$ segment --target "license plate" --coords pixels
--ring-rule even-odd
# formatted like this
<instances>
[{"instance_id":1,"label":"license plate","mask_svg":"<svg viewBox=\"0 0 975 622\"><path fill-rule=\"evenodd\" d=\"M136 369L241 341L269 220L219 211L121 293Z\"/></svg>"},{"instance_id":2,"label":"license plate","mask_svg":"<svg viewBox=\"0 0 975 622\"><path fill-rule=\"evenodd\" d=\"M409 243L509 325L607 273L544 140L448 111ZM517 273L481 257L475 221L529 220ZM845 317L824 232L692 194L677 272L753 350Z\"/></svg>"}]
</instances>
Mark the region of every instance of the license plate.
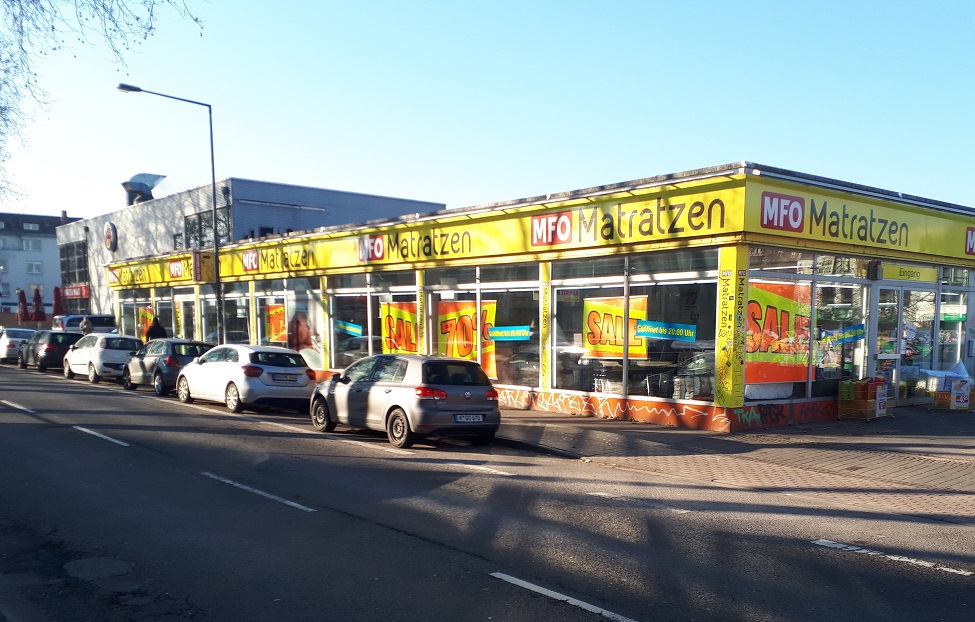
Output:
<instances>
[{"instance_id":1,"label":"license plate","mask_svg":"<svg viewBox=\"0 0 975 622\"><path fill-rule=\"evenodd\" d=\"M459 423L466 422L483 422L483 415L455 415L454 418L455 422Z\"/></svg>"},{"instance_id":2,"label":"license plate","mask_svg":"<svg viewBox=\"0 0 975 622\"><path fill-rule=\"evenodd\" d=\"M295 382L297 379L297 375L291 374L272 374L272 379L276 381L280 381Z\"/></svg>"}]
</instances>

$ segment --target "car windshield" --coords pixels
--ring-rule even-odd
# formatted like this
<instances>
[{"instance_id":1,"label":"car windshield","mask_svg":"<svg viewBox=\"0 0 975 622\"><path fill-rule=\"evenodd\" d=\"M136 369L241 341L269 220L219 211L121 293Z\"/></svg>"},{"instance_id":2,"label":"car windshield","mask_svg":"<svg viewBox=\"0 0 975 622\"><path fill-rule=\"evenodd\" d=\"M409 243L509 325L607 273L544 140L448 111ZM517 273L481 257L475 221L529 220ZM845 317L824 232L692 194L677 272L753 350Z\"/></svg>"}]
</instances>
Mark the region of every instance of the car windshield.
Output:
<instances>
[{"instance_id":1,"label":"car windshield","mask_svg":"<svg viewBox=\"0 0 975 622\"><path fill-rule=\"evenodd\" d=\"M253 352L250 356L250 362L256 364L261 364L279 367L306 367L305 362L301 356L295 353L281 352Z\"/></svg>"},{"instance_id":2,"label":"car windshield","mask_svg":"<svg viewBox=\"0 0 975 622\"><path fill-rule=\"evenodd\" d=\"M451 361L432 361L424 364L423 369L423 382L430 384L488 386L492 384L480 366L475 363L466 363Z\"/></svg>"}]
</instances>

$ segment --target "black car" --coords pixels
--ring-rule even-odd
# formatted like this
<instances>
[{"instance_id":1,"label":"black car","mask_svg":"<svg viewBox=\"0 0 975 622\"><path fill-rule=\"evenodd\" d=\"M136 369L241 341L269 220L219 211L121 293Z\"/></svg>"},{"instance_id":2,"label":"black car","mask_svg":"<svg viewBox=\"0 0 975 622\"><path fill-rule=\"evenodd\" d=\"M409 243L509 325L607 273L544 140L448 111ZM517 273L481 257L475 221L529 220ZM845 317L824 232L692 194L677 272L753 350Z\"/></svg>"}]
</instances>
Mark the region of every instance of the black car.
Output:
<instances>
[{"instance_id":1,"label":"black car","mask_svg":"<svg viewBox=\"0 0 975 622\"><path fill-rule=\"evenodd\" d=\"M175 387L177 378L182 367L197 357L201 356L215 346L208 343L183 339L165 338L151 340L132 356L123 371L122 382L126 389L133 390L140 385L151 385L156 395L163 396Z\"/></svg>"},{"instance_id":2,"label":"black car","mask_svg":"<svg viewBox=\"0 0 975 622\"><path fill-rule=\"evenodd\" d=\"M40 371L45 371L48 367L60 368L63 364L64 357L69 348L84 336L82 333L56 330L42 330L36 332L27 340L21 346L18 358L18 366L23 369L33 364Z\"/></svg>"}]
</instances>

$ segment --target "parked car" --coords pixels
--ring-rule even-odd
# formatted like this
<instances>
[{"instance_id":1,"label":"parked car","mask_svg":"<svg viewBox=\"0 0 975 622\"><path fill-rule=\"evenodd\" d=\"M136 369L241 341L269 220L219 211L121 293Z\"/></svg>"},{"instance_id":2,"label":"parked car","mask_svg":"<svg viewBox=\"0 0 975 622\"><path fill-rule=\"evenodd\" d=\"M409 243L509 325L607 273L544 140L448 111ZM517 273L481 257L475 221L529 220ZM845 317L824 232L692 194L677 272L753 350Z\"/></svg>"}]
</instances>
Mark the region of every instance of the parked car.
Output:
<instances>
[{"instance_id":1,"label":"parked car","mask_svg":"<svg viewBox=\"0 0 975 622\"><path fill-rule=\"evenodd\" d=\"M20 346L36 332L34 329L27 329L14 327L0 328L0 362L10 362L17 361L20 350Z\"/></svg>"},{"instance_id":2,"label":"parked car","mask_svg":"<svg viewBox=\"0 0 975 622\"><path fill-rule=\"evenodd\" d=\"M156 395L163 396L175 387L179 372L183 367L195 358L204 354L215 346L211 344L183 339L166 338L151 340L137 351L130 359L123 370L122 379L123 386L127 389L134 390L140 385L151 385Z\"/></svg>"},{"instance_id":3,"label":"parked car","mask_svg":"<svg viewBox=\"0 0 975 622\"><path fill-rule=\"evenodd\" d=\"M90 383L97 383L103 378L121 378L125 366L133 354L142 347L142 342L137 338L108 333L92 333L84 336L68 348L63 360L64 377L71 379L77 374L86 374Z\"/></svg>"},{"instance_id":4,"label":"parked car","mask_svg":"<svg viewBox=\"0 0 975 622\"><path fill-rule=\"evenodd\" d=\"M19 368L26 368L30 365L34 365L40 371L44 371L50 367L60 367L63 363L63 359L69 347L84 336L79 332L58 331L50 330L41 330L35 332L27 341L22 343L18 359Z\"/></svg>"},{"instance_id":5,"label":"parked car","mask_svg":"<svg viewBox=\"0 0 975 622\"><path fill-rule=\"evenodd\" d=\"M197 399L224 403L231 412L241 412L244 408L262 405L288 406L304 411L315 386L315 372L308 368L302 356L296 351L284 347L234 344L224 344L213 348L184 366L178 376L176 389L179 400L185 404Z\"/></svg>"},{"instance_id":6,"label":"parked car","mask_svg":"<svg viewBox=\"0 0 975 622\"><path fill-rule=\"evenodd\" d=\"M338 423L357 428L365 428L386 432L390 443L399 448L409 447L418 439L432 435L450 435L469 436L474 444L485 445L492 442L500 425L498 393L479 364L470 360L418 355L376 355L356 361L341 374L334 376L328 381L318 384L310 402L310 412L313 426L320 431L331 432Z\"/></svg>"},{"instance_id":7,"label":"parked car","mask_svg":"<svg viewBox=\"0 0 975 622\"><path fill-rule=\"evenodd\" d=\"M82 315L58 315L53 317L52 322L52 329L57 330L76 331L80 332L80 323L87 316L94 327L92 332L117 333L117 325L114 315L94 314Z\"/></svg>"}]
</instances>

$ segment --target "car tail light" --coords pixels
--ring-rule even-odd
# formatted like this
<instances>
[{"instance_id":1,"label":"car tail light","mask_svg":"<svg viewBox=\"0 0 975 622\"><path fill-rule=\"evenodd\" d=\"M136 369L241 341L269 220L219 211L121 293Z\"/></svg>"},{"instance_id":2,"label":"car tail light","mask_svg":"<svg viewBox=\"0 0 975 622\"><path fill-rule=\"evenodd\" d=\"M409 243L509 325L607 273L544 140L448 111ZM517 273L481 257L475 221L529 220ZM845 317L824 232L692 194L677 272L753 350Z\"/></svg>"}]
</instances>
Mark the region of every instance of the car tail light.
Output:
<instances>
[{"instance_id":1,"label":"car tail light","mask_svg":"<svg viewBox=\"0 0 975 622\"><path fill-rule=\"evenodd\" d=\"M55 346L51 344L47 343L42 346L42 350L48 351L52 351L57 350L56 346Z\"/></svg>"},{"instance_id":2,"label":"car tail light","mask_svg":"<svg viewBox=\"0 0 975 622\"><path fill-rule=\"evenodd\" d=\"M419 399L427 399L442 400L447 398L446 392L440 389L429 387L421 386L416 388L415 393Z\"/></svg>"},{"instance_id":3,"label":"car tail light","mask_svg":"<svg viewBox=\"0 0 975 622\"><path fill-rule=\"evenodd\" d=\"M108 344L107 340L102 340L99 344L99 348L102 349L107 349L108 345Z\"/></svg>"},{"instance_id":4,"label":"car tail light","mask_svg":"<svg viewBox=\"0 0 975 622\"><path fill-rule=\"evenodd\" d=\"M163 365L167 367L179 367L180 365L179 359L176 357L171 355L166 357L165 357L163 361Z\"/></svg>"},{"instance_id":5,"label":"car tail light","mask_svg":"<svg viewBox=\"0 0 975 622\"><path fill-rule=\"evenodd\" d=\"M263 373L263 368L256 366L248 365L242 366L242 370L245 376L255 378L260 377Z\"/></svg>"},{"instance_id":6,"label":"car tail light","mask_svg":"<svg viewBox=\"0 0 975 622\"><path fill-rule=\"evenodd\" d=\"M312 370L308 368L305 369L305 374L309 379L313 381L316 380L316 373Z\"/></svg>"},{"instance_id":7,"label":"car tail light","mask_svg":"<svg viewBox=\"0 0 975 622\"><path fill-rule=\"evenodd\" d=\"M490 401L497 401L499 398L499 394L497 390L492 388L487 391L486 395L486 399Z\"/></svg>"}]
</instances>

